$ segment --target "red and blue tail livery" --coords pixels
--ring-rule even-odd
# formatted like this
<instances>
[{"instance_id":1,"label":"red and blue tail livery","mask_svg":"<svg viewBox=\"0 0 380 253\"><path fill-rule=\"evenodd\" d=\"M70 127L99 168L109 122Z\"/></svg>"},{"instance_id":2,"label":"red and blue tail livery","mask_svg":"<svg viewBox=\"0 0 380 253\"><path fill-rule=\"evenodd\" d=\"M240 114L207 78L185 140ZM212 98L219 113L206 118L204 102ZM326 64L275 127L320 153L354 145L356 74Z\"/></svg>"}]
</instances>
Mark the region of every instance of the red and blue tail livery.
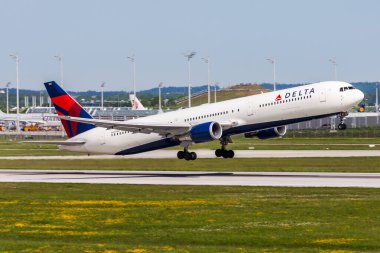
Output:
<instances>
[{"instance_id":1,"label":"red and blue tail livery","mask_svg":"<svg viewBox=\"0 0 380 253\"><path fill-rule=\"evenodd\" d=\"M85 118L92 119L91 115L90 115L69 95L54 81L44 83L44 84L54 106L59 117L60 116L67 116ZM73 137L96 127L92 124L80 123L72 121L61 119L62 124L69 138Z\"/></svg>"}]
</instances>

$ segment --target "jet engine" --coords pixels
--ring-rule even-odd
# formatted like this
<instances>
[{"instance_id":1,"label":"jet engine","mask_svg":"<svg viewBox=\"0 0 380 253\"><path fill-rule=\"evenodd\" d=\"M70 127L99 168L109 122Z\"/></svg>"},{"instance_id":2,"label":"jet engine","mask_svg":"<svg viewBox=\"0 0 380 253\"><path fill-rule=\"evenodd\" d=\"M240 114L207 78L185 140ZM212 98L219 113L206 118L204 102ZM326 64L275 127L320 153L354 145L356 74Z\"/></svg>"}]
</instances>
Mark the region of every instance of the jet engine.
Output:
<instances>
[{"instance_id":1,"label":"jet engine","mask_svg":"<svg viewBox=\"0 0 380 253\"><path fill-rule=\"evenodd\" d=\"M222 134L222 128L220 124L216 122L208 122L200 124L199 124L192 127L190 131L190 136L192 141L196 143L205 142L218 139L221 138Z\"/></svg>"},{"instance_id":2,"label":"jet engine","mask_svg":"<svg viewBox=\"0 0 380 253\"><path fill-rule=\"evenodd\" d=\"M277 127L263 130L252 132L246 133L243 135L247 138L251 138L256 137L260 139L267 139L280 137L285 135L286 133L286 126L279 126L281 127Z\"/></svg>"}]
</instances>

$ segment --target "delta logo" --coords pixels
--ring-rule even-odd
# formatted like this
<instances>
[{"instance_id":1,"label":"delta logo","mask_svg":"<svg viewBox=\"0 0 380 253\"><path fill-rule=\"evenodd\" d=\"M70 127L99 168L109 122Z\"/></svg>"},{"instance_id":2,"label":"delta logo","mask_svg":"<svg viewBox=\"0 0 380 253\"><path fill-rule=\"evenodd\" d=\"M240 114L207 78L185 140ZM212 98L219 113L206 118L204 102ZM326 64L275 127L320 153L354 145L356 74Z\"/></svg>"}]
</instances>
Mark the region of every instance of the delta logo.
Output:
<instances>
[{"instance_id":1,"label":"delta logo","mask_svg":"<svg viewBox=\"0 0 380 253\"><path fill-rule=\"evenodd\" d=\"M291 98L295 98L308 95L314 94L315 92L314 88L309 89L307 88L305 89L298 90L291 92L289 92L285 93L285 99ZM282 100L282 98L280 94L275 98L275 100L276 102Z\"/></svg>"}]
</instances>

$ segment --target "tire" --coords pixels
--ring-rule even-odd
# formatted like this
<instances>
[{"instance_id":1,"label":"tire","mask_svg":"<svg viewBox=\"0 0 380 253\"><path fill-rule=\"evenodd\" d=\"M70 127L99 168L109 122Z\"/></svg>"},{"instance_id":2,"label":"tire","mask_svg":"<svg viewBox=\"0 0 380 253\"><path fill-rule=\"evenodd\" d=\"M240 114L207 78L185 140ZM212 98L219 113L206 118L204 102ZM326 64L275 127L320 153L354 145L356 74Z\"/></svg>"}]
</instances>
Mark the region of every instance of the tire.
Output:
<instances>
[{"instance_id":1,"label":"tire","mask_svg":"<svg viewBox=\"0 0 380 253\"><path fill-rule=\"evenodd\" d=\"M187 152L184 154L184 159L187 161L192 160L192 156L191 153Z\"/></svg>"},{"instance_id":2,"label":"tire","mask_svg":"<svg viewBox=\"0 0 380 253\"><path fill-rule=\"evenodd\" d=\"M228 151L227 150L223 150L222 157L225 158L229 158L228 153Z\"/></svg>"},{"instance_id":3,"label":"tire","mask_svg":"<svg viewBox=\"0 0 380 253\"><path fill-rule=\"evenodd\" d=\"M345 130L347 127L348 126L344 123L340 123L338 126L338 129L341 130Z\"/></svg>"},{"instance_id":4,"label":"tire","mask_svg":"<svg viewBox=\"0 0 380 253\"><path fill-rule=\"evenodd\" d=\"M216 149L215 152L216 157L221 157L223 153L221 149Z\"/></svg>"},{"instance_id":5,"label":"tire","mask_svg":"<svg viewBox=\"0 0 380 253\"><path fill-rule=\"evenodd\" d=\"M228 158L233 158L235 154L233 150L228 150L227 152Z\"/></svg>"},{"instance_id":6,"label":"tire","mask_svg":"<svg viewBox=\"0 0 380 253\"><path fill-rule=\"evenodd\" d=\"M196 160L197 158L197 154L194 152L189 153L191 154L191 160Z\"/></svg>"},{"instance_id":7,"label":"tire","mask_svg":"<svg viewBox=\"0 0 380 253\"><path fill-rule=\"evenodd\" d=\"M182 151L178 151L177 156L178 159L184 159L185 153Z\"/></svg>"}]
</instances>

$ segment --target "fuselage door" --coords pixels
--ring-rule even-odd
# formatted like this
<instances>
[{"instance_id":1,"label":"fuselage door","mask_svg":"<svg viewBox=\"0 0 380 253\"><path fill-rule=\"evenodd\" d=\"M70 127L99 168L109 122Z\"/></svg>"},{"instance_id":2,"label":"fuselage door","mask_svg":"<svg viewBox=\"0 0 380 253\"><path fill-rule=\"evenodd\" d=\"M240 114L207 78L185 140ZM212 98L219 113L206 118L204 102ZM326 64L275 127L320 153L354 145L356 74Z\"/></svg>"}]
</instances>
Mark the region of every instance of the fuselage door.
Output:
<instances>
[{"instance_id":1,"label":"fuselage door","mask_svg":"<svg viewBox=\"0 0 380 253\"><path fill-rule=\"evenodd\" d=\"M252 102L248 102L248 108L247 115L249 116L253 116L254 114L254 106Z\"/></svg>"},{"instance_id":2,"label":"fuselage door","mask_svg":"<svg viewBox=\"0 0 380 253\"><path fill-rule=\"evenodd\" d=\"M103 130L105 131L103 131L98 135L100 139L99 138L100 144L101 145L102 145L106 144L106 140L107 136L106 135L112 136L111 135L111 131L106 129Z\"/></svg>"},{"instance_id":3,"label":"fuselage door","mask_svg":"<svg viewBox=\"0 0 380 253\"><path fill-rule=\"evenodd\" d=\"M321 102L326 102L326 89L320 89L319 93L320 101Z\"/></svg>"}]
</instances>

